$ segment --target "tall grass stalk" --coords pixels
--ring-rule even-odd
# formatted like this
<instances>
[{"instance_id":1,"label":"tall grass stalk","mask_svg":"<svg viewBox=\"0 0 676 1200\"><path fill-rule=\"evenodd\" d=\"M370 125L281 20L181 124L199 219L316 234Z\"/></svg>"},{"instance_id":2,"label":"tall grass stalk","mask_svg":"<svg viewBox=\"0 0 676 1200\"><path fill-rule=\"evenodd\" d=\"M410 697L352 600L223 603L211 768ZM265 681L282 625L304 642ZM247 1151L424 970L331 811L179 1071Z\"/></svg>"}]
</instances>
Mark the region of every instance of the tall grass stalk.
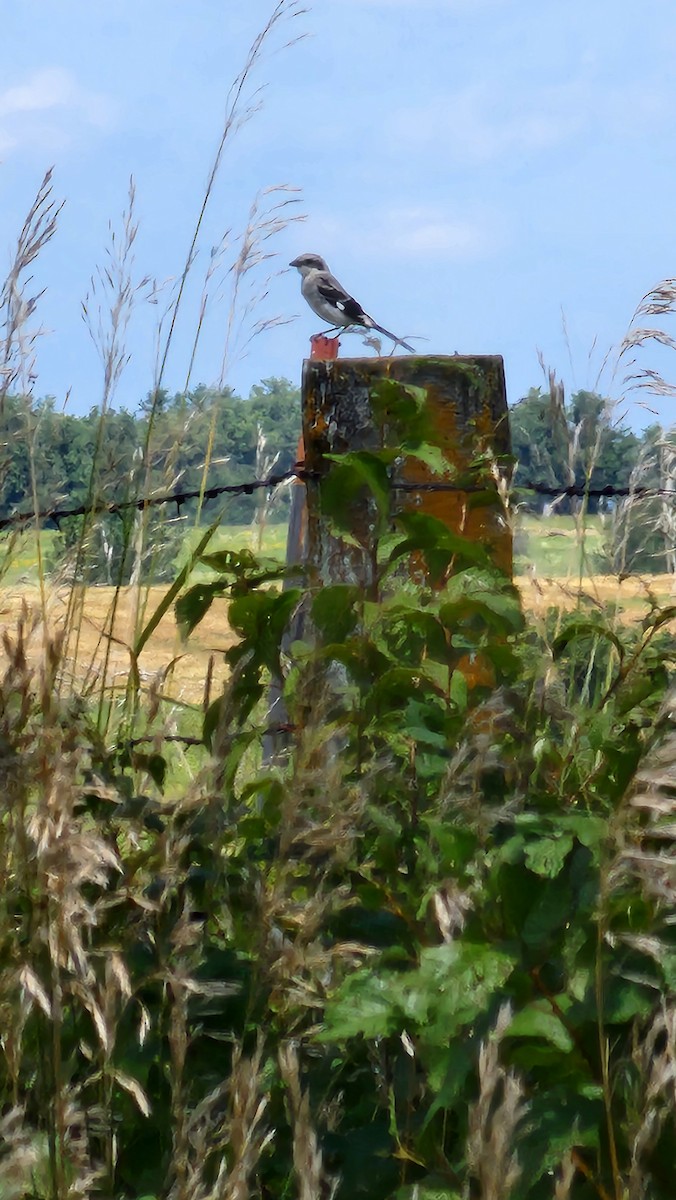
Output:
<instances>
[{"instance_id":1,"label":"tall grass stalk","mask_svg":"<svg viewBox=\"0 0 676 1200\"><path fill-rule=\"evenodd\" d=\"M18 391L23 403L25 418L25 435L29 445L33 507L35 514L39 511L34 450L37 423L32 418L31 399L37 375L37 351L39 340L44 332L42 326L33 323L43 291L33 291L33 276L29 273L56 233L63 204L54 199L52 185L53 167L44 176L21 229L5 280L0 291L0 310L2 317L0 340L0 411L4 411L5 401L11 390ZM35 526L39 582L43 617L47 617L40 523L36 520Z\"/></svg>"},{"instance_id":2,"label":"tall grass stalk","mask_svg":"<svg viewBox=\"0 0 676 1200\"><path fill-rule=\"evenodd\" d=\"M145 495L151 486L152 438L158 402L188 278L196 260L199 238L228 144L237 131L250 120L260 106L260 93L249 90L254 75L273 36L287 22L301 17L306 11L297 0L277 0L268 19L251 44L242 68L229 89L221 135L208 177L168 320L167 332L159 356L143 454ZM275 200L261 211L259 198L254 201L236 256L228 272L232 279L231 293L219 386L223 387L242 280L251 272L268 262L272 255L262 247L264 243L281 233L296 216L287 212L288 207L297 203L297 197L285 194L294 189L284 184L266 189L264 196L272 194ZM212 264L207 269L187 374L189 380L205 317ZM135 657L139 652L139 644L145 619L139 571L139 584L136 589L133 619ZM148 509L141 511L137 527L136 553L138 560L145 547L148 529ZM207 485L208 470L213 457L216 413L214 409L202 478L202 495ZM252 337L284 320L278 316L259 321L250 333ZM135 706L134 691L130 690L127 699L132 715ZM266 283L255 297L256 303L266 295ZM254 305L252 301L243 316L250 317ZM284 43L288 47L299 39L293 38ZM280 201L276 197L280 192L285 193ZM203 506L198 504L198 518Z\"/></svg>"},{"instance_id":3,"label":"tall grass stalk","mask_svg":"<svg viewBox=\"0 0 676 1200\"><path fill-rule=\"evenodd\" d=\"M136 278L134 250L139 227L135 214L135 186L133 179L129 182L128 205L123 213L120 232L109 224L110 243L106 251L105 264L92 276L89 292L82 305L82 314L87 329L100 357L103 370L103 383L99 418L91 465L86 504L91 508L100 498L100 455L106 423L111 404L129 358L126 348L126 335L137 304L152 297L152 282L149 276ZM74 662L78 662L86 589L74 586L70 593L66 624L69 654ZM102 629L100 639L104 644L104 662L101 678L99 709L103 713L112 631L118 604L120 584L118 580L106 629ZM75 553L73 572L76 580L82 579L86 551L96 519L91 515L83 519ZM127 489L134 484L133 478L126 481ZM126 546L122 556L122 569L126 552Z\"/></svg>"}]
</instances>

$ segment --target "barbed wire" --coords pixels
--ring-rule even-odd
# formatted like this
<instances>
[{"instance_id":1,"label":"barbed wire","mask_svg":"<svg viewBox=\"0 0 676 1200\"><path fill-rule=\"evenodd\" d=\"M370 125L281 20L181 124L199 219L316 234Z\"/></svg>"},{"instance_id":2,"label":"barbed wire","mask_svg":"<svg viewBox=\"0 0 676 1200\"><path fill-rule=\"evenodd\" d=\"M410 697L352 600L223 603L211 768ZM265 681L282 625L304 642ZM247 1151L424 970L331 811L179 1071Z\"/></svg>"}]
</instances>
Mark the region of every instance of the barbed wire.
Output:
<instances>
[{"instance_id":1,"label":"barbed wire","mask_svg":"<svg viewBox=\"0 0 676 1200\"><path fill-rule=\"evenodd\" d=\"M302 479L311 474L297 467L287 471L273 474L262 480L258 479L234 484L225 484L203 489L179 490L122 501L99 501L81 504L73 507L52 507L34 512L19 512L0 518L0 530L23 524L51 522L58 526L63 520L88 515L118 515L131 510L139 511L168 504L175 504L179 510L182 505L193 500L209 501L224 495L247 495L263 488L272 490L292 478Z\"/></svg>"},{"instance_id":2,"label":"barbed wire","mask_svg":"<svg viewBox=\"0 0 676 1200\"><path fill-rule=\"evenodd\" d=\"M264 479L254 479L231 484L222 484L203 489L178 490L120 501L97 501L70 507L54 506L37 511L16 512L0 518L0 531L21 525L52 523L58 527L62 521L75 517L107 515L119 515L132 510L138 511L171 504L176 505L179 513L181 506L197 499L203 503L225 495L232 496L251 495L262 489L271 491L292 479L302 482L317 481L322 477L320 472L308 470L299 463L282 472L272 473ZM551 498L591 498L595 499L668 497L676 501L676 489L644 486L623 486L607 485L595 488L584 485L569 485L563 486L516 482L512 484L512 492L517 493L526 492ZM464 485L441 480L437 481L392 481L393 491L418 493L443 492L470 494L486 491L486 485Z\"/></svg>"}]
</instances>

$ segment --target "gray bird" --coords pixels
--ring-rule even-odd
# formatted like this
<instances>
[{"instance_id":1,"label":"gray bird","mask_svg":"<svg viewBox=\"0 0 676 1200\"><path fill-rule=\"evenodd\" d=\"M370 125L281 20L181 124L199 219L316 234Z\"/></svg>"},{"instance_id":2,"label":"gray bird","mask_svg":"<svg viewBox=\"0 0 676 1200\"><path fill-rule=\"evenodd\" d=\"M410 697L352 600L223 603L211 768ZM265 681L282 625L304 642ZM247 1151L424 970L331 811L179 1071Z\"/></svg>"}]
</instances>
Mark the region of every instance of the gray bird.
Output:
<instances>
[{"instance_id":1,"label":"gray bird","mask_svg":"<svg viewBox=\"0 0 676 1200\"><path fill-rule=\"evenodd\" d=\"M333 329L347 328L353 325L375 330L410 352L415 353L414 348L378 324L366 313L358 302L348 293L331 273L326 262L320 255L312 253L302 253L288 265L297 268L302 278L301 291L310 308L323 320L328 321Z\"/></svg>"}]
</instances>

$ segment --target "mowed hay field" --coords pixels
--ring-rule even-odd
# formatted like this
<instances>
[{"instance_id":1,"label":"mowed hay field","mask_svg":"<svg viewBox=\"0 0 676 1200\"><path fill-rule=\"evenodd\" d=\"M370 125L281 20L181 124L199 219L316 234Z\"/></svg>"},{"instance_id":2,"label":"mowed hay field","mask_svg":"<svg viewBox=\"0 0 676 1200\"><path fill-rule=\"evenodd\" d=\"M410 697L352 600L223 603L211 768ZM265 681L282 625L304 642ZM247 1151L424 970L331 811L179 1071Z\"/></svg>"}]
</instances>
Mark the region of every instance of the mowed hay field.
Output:
<instances>
[{"instance_id":1,"label":"mowed hay field","mask_svg":"<svg viewBox=\"0 0 676 1200\"><path fill-rule=\"evenodd\" d=\"M667 574L632 574L620 581L616 575L605 574L599 564L602 560L606 534L600 517L589 517L581 539L571 517L557 516L543 518L529 515L522 518L515 537L515 581L521 592L527 611L541 613L552 607L570 609L580 604L605 608L614 605L620 619L630 621L640 619L650 607L654 598L662 604L673 603L676 596L676 578Z\"/></svg>"},{"instance_id":2,"label":"mowed hay field","mask_svg":"<svg viewBox=\"0 0 676 1200\"><path fill-rule=\"evenodd\" d=\"M614 604L621 619L638 621L650 607L651 595L666 603L674 594L674 578L667 575L632 576L623 580L593 572L593 557L600 550L603 535L599 522L591 519L582 550L570 518L525 518L515 545L515 581L521 592L527 613L542 614L553 606L566 610L582 605L603 607ZM77 638L72 632L68 641L65 666L77 692L98 691L105 675L107 687L125 691L132 663L133 627L143 628L166 595L169 584L136 589L94 585L79 591L82 617ZM235 640L227 619L227 599L217 599L187 642L181 640L172 605L161 618L140 655L138 663L142 687L152 687L169 700L200 706L205 700L205 682L211 674L210 696L216 695L228 672L222 654ZM0 628L11 637L23 610L27 610L35 624L27 649L33 663L41 658L45 628L52 635L64 626L69 610L71 588L46 581L43 594L38 586L36 557L27 536L0 586ZM209 550L252 547L252 532L248 527L232 526L220 530ZM279 525L267 528L261 551L283 560L286 530ZM191 582L215 577L206 567L196 567ZM136 605L142 606L136 622Z\"/></svg>"},{"instance_id":3,"label":"mowed hay field","mask_svg":"<svg viewBox=\"0 0 676 1200\"><path fill-rule=\"evenodd\" d=\"M235 640L227 622L227 600L218 598L187 642L181 641L172 606L162 617L139 656L138 667L142 687L155 689L168 699L190 704L203 704L205 697L205 684L211 669L212 679L210 691L213 698L226 674L223 653ZM104 672L108 688L124 693L132 665L131 645L137 589L123 588L116 594L116 588L103 586L84 589L79 635L71 634L65 646L64 666L76 692L98 691ZM23 609L27 609L34 623L28 645L29 660L35 663L41 659L45 629L51 636L63 629L69 609L70 589L46 586L44 610L40 590L34 586L14 586L0 589L0 626L11 638ZM141 598L146 620L150 619L167 592L165 585L142 589ZM6 662L7 654L3 645L0 649L0 662Z\"/></svg>"},{"instance_id":4,"label":"mowed hay field","mask_svg":"<svg viewBox=\"0 0 676 1200\"><path fill-rule=\"evenodd\" d=\"M46 579L43 590L39 586L35 539L27 534L8 546L0 583L0 629L12 638L23 610L27 610L33 627L28 644L29 661L39 663L43 650L45 631L52 636L63 630L75 603L77 633L71 632L65 646L64 665L76 691L83 693L100 691L104 674L107 687L124 693L130 673L135 629L142 629L151 619L170 588L170 583L138 588L106 586L75 587L60 585L57 579ZM222 653L236 640L227 622L227 600L219 597L187 641L183 641L176 622L173 603L161 618L137 660L142 688L152 687L169 700L196 705L204 704L207 677L211 697L217 694L227 672ZM247 526L232 526L218 530L209 547L210 553L232 548L259 551L258 531ZM265 529L259 552L283 560L286 542L286 526L271 525ZM200 535L193 529L186 534L184 545L176 560L177 575L190 548ZM192 572L190 584L214 578L213 572L199 563ZM49 555L53 536L48 530L44 537L43 553ZM7 660L6 650L0 643L0 665Z\"/></svg>"}]
</instances>

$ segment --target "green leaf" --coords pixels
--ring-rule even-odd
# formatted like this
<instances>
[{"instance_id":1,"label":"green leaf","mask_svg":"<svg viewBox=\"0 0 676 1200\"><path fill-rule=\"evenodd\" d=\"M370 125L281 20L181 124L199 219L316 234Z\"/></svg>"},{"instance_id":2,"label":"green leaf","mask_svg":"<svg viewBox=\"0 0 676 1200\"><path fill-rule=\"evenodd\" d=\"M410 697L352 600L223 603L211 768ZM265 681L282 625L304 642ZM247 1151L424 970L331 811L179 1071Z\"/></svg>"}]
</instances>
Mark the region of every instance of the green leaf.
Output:
<instances>
[{"instance_id":1,"label":"green leaf","mask_svg":"<svg viewBox=\"0 0 676 1200\"><path fill-rule=\"evenodd\" d=\"M650 986L642 987L636 984L618 979L611 979L606 988L604 996L604 1020L609 1024L625 1025L636 1017L646 1018L654 1007L654 988Z\"/></svg>"},{"instance_id":2,"label":"green leaf","mask_svg":"<svg viewBox=\"0 0 676 1200\"><path fill-rule=\"evenodd\" d=\"M624 660L624 648L615 632L607 626L591 620L577 618L569 621L567 625L555 639L552 645L552 652L556 661L574 641L582 639L606 640L616 649L620 662Z\"/></svg>"},{"instance_id":3,"label":"green leaf","mask_svg":"<svg viewBox=\"0 0 676 1200\"><path fill-rule=\"evenodd\" d=\"M676 992L676 952L670 947L664 946L663 950L659 958L659 965L666 984L670 991Z\"/></svg>"},{"instance_id":4,"label":"green leaf","mask_svg":"<svg viewBox=\"0 0 676 1200\"><path fill-rule=\"evenodd\" d=\"M561 833L551 837L541 838L534 842L526 843L525 848L525 859L527 867L536 874L544 877L553 878L559 874L573 846L573 837L569 834Z\"/></svg>"},{"instance_id":5,"label":"green leaf","mask_svg":"<svg viewBox=\"0 0 676 1200\"><path fill-rule=\"evenodd\" d=\"M314 598L311 611L313 622L325 639L335 642L343 641L354 632L358 622L358 614L356 610L362 595L361 589L355 585L335 584L321 589Z\"/></svg>"},{"instance_id":6,"label":"green leaf","mask_svg":"<svg viewBox=\"0 0 676 1200\"><path fill-rule=\"evenodd\" d=\"M328 1003L325 1014L325 1026L318 1036L320 1041L342 1041L354 1037L376 1038L394 1031L400 1022L400 1016L394 1005L391 990L391 982L394 977L391 972L375 973L369 970L362 970L356 972L345 981L335 999Z\"/></svg>"},{"instance_id":7,"label":"green leaf","mask_svg":"<svg viewBox=\"0 0 676 1200\"><path fill-rule=\"evenodd\" d=\"M402 449L406 452L413 448L419 448L431 441L433 437L430 416L427 407L427 391L423 388L404 384L392 379L381 379L370 390L370 402L374 420L380 426L385 428L388 443Z\"/></svg>"},{"instance_id":8,"label":"green leaf","mask_svg":"<svg viewBox=\"0 0 676 1200\"><path fill-rule=\"evenodd\" d=\"M379 606L376 616L375 631L381 629L383 639L391 653L408 662L418 661L422 658L432 658L447 665L448 659L448 643L446 634L435 612L398 602L393 605Z\"/></svg>"},{"instance_id":9,"label":"green leaf","mask_svg":"<svg viewBox=\"0 0 676 1200\"><path fill-rule=\"evenodd\" d=\"M391 666L391 660L367 637L352 637L343 643L330 644L320 649L317 658L342 663L355 683L360 686L369 686Z\"/></svg>"},{"instance_id":10,"label":"green leaf","mask_svg":"<svg viewBox=\"0 0 676 1200\"><path fill-rule=\"evenodd\" d=\"M427 692L443 696L441 691L428 676L424 667L413 668L400 666L395 666L383 671L375 681L368 697L367 711L381 714L388 706L396 711L399 725L401 724L401 710L404 703Z\"/></svg>"},{"instance_id":11,"label":"green leaf","mask_svg":"<svg viewBox=\"0 0 676 1200\"><path fill-rule=\"evenodd\" d=\"M664 625L676 620L676 606L672 605L668 605L650 613L645 617L642 623L642 629L647 632L649 630L656 631Z\"/></svg>"},{"instance_id":12,"label":"green leaf","mask_svg":"<svg viewBox=\"0 0 676 1200\"><path fill-rule=\"evenodd\" d=\"M446 584L438 616L445 626L451 630L477 623L504 635L521 631L525 625L520 596L517 590L505 576L497 572L473 569L469 569L452 577Z\"/></svg>"},{"instance_id":13,"label":"green leaf","mask_svg":"<svg viewBox=\"0 0 676 1200\"><path fill-rule=\"evenodd\" d=\"M423 818L423 826L428 832L429 839L433 842L439 862L439 869L442 875L449 871L455 874L462 875L468 865L472 863L477 849L477 831L455 827L447 821L434 816Z\"/></svg>"},{"instance_id":14,"label":"green leaf","mask_svg":"<svg viewBox=\"0 0 676 1200\"><path fill-rule=\"evenodd\" d=\"M556 930L563 928L567 921L570 908L570 888L565 876L560 875L539 885L537 897L524 922L521 933L526 944L534 948L544 948Z\"/></svg>"},{"instance_id":15,"label":"green leaf","mask_svg":"<svg viewBox=\"0 0 676 1200\"><path fill-rule=\"evenodd\" d=\"M582 1097L564 1087L552 1086L545 1091L533 1095L529 1106L528 1119L519 1139L519 1160L523 1168L523 1175L520 1181L520 1195L530 1195L530 1189L535 1182L556 1169L566 1154L574 1147L598 1150L603 1122L603 1109L601 1100ZM552 1192L549 1186L541 1195L551 1196Z\"/></svg>"},{"instance_id":16,"label":"green leaf","mask_svg":"<svg viewBox=\"0 0 676 1200\"><path fill-rule=\"evenodd\" d=\"M616 692L617 711L623 716L629 713L632 709L640 706L652 697L656 700L661 700L669 681L669 672L663 667L659 672L654 670L644 673L631 672L627 679L623 680Z\"/></svg>"},{"instance_id":17,"label":"green leaf","mask_svg":"<svg viewBox=\"0 0 676 1200\"><path fill-rule=\"evenodd\" d=\"M338 530L353 533L355 524L354 513L356 504L363 505L365 497L370 496L381 519L386 518L390 510L390 482L387 456L374 454L366 451L356 451L341 455L326 455L334 462L328 474L320 482L320 504L322 513L333 521Z\"/></svg>"},{"instance_id":18,"label":"green leaf","mask_svg":"<svg viewBox=\"0 0 676 1200\"><path fill-rule=\"evenodd\" d=\"M399 973L362 969L348 978L327 1006L322 1040L341 1040L362 1034L366 1037L384 1036L388 1033L416 1027L425 1047L448 1045L448 1038L487 1009L494 995L502 990L515 965L515 958L491 945L455 942L421 950L419 968Z\"/></svg>"},{"instance_id":19,"label":"green leaf","mask_svg":"<svg viewBox=\"0 0 676 1200\"><path fill-rule=\"evenodd\" d=\"M451 675L450 688L450 698L461 713L464 713L467 707L469 691L465 675L461 671L454 670Z\"/></svg>"},{"instance_id":20,"label":"green leaf","mask_svg":"<svg viewBox=\"0 0 676 1200\"><path fill-rule=\"evenodd\" d=\"M459 565L488 564L489 556L484 546L453 531L440 519L425 513L410 511L397 514L397 524L406 535L390 552L389 561L391 565L403 557L417 552L422 553L433 578L441 578L453 559L456 570Z\"/></svg>"},{"instance_id":21,"label":"green leaf","mask_svg":"<svg viewBox=\"0 0 676 1200\"><path fill-rule=\"evenodd\" d=\"M169 609L189 577L194 565L221 524L221 515L204 532L193 552L189 555L184 565L173 582L162 597L151 616L146 623L135 641L133 648L133 656L136 661L164 615Z\"/></svg>"},{"instance_id":22,"label":"green leaf","mask_svg":"<svg viewBox=\"0 0 676 1200\"><path fill-rule=\"evenodd\" d=\"M228 617L231 626L251 651L256 661L262 663L273 673L278 672L281 641L291 616L303 594L299 588L291 588L278 593L266 591L246 593L235 598L229 606Z\"/></svg>"},{"instance_id":23,"label":"green leaf","mask_svg":"<svg viewBox=\"0 0 676 1200\"><path fill-rule=\"evenodd\" d=\"M447 1044L448 1038L487 1009L494 995L502 990L514 967L516 960L513 955L490 944L457 941L437 947L426 948L422 951L419 972L412 974L413 978L406 976L400 982L402 1007L409 1016L409 996L417 998L419 991L426 995L429 1009L429 1023L419 1032L428 1045L441 1038L441 1044Z\"/></svg>"},{"instance_id":24,"label":"green leaf","mask_svg":"<svg viewBox=\"0 0 676 1200\"><path fill-rule=\"evenodd\" d=\"M176 621L182 638L186 639L207 613L216 597L224 594L227 589L226 585L220 580L212 583L199 583L193 586L176 601L175 608Z\"/></svg>"},{"instance_id":25,"label":"green leaf","mask_svg":"<svg viewBox=\"0 0 676 1200\"><path fill-rule=\"evenodd\" d=\"M287 567L280 563L278 559L256 555L247 548L231 549L201 555L200 562L222 575L232 577L235 590L239 587L243 590L269 582L286 578L289 574L298 575L298 566Z\"/></svg>"},{"instance_id":26,"label":"green leaf","mask_svg":"<svg viewBox=\"0 0 676 1200\"><path fill-rule=\"evenodd\" d=\"M604 819L589 813L579 813L557 814L555 821L557 827L563 831L570 831L582 845L590 849L597 849L607 838L609 833L608 822Z\"/></svg>"},{"instance_id":27,"label":"green leaf","mask_svg":"<svg viewBox=\"0 0 676 1200\"><path fill-rule=\"evenodd\" d=\"M475 1066L476 1048L469 1040L458 1040L451 1046L443 1050L435 1047L429 1056L428 1077L429 1084L436 1095L426 1115L423 1128L428 1126L438 1111L445 1109L452 1109L463 1093L467 1080ZM423 1049L423 1060L426 1057Z\"/></svg>"},{"instance_id":28,"label":"green leaf","mask_svg":"<svg viewBox=\"0 0 676 1200\"><path fill-rule=\"evenodd\" d=\"M572 1038L560 1019L552 1010L551 1006L544 1000L538 1000L526 1006L515 1014L506 1032L506 1036L515 1037L541 1038L552 1044L564 1053L568 1053L573 1049L574 1043Z\"/></svg>"},{"instance_id":29,"label":"green leaf","mask_svg":"<svg viewBox=\"0 0 676 1200\"><path fill-rule=\"evenodd\" d=\"M451 465L448 459L440 448L429 443L425 443L409 448L405 443L402 448L407 452L407 457L413 458L428 467L430 471L439 476L448 475L451 469Z\"/></svg>"},{"instance_id":30,"label":"green leaf","mask_svg":"<svg viewBox=\"0 0 676 1200\"><path fill-rule=\"evenodd\" d=\"M146 771L150 776L159 789L163 788L166 776L167 768L167 761L160 753L146 754L135 751L132 757L133 764L135 768Z\"/></svg>"}]
</instances>

